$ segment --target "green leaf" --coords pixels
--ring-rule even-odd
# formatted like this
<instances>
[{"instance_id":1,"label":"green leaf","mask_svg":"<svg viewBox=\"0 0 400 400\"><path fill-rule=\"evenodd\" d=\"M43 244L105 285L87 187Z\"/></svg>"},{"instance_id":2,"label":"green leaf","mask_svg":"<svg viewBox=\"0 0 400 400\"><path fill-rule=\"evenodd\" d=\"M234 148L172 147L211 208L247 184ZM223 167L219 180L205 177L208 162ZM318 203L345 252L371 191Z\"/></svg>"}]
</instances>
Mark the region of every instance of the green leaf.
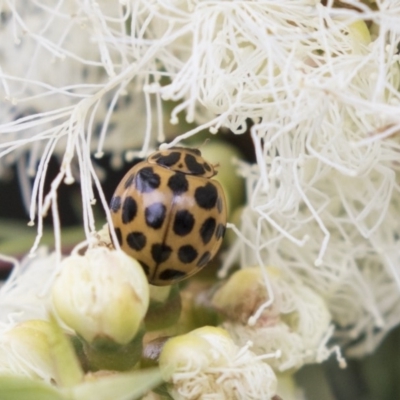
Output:
<instances>
[{"instance_id":1,"label":"green leaf","mask_svg":"<svg viewBox=\"0 0 400 400\"><path fill-rule=\"evenodd\" d=\"M0 400L66 400L63 394L53 387L42 382L33 380L25 377L7 376L0 376Z\"/></svg>"},{"instance_id":2,"label":"green leaf","mask_svg":"<svg viewBox=\"0 0 400 400\"><path fill-rule=\"evenodd\" d=\"M52 327L52 331L49 340L51 347L54 366L57 372L57 381L60 386L69 387L77 384L83 381L84 374L80 365L72 344L57 323L54 316L50 315L50 322Z\"/></svg>"},{"instance_id":3,"label":"green leaf","mask_svg":"<svg viewBox=\"0 0 400 400\"><path fill-rule=\"evenodd\" d=\"M95 380L82 383L72 388L66 388L62 391L67 395L68 399L75 400L126 400L133 400L141 398L147 392L160 384L162 380L159 370L157 369L151 369L135 371L130 373L119 373L111 375L99 377Z\"/></svg>"}]
</instances>

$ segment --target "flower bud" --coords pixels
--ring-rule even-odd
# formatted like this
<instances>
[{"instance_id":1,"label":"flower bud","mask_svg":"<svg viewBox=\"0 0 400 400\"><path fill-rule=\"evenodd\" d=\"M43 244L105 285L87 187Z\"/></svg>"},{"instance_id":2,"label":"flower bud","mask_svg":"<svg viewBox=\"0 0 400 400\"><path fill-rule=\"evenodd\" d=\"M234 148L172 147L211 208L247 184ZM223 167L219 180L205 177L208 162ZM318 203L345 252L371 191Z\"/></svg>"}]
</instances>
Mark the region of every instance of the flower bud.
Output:
<instances>
[{"instance_id":1,"label":"flower bud","mask_svg":"<svg viewBox=\"0 0 400 400\"><path fill-rule=\"evenodd\" d=\"M21 323L0 336L0 373L24 376L35 379L40 379L47 382L56 381L57 375L52 360L50 339L51 329L49 322L42 320L29 320Z\"/></svg>"},{"instance_id":2,"label":"flower bud","mask_svg":"<svg viewBox=\"0 0 400 400\"><path fill-rule=\"evenodd\" d=\"M257 310L259 306L265 302L268 294L263 279L263 274L261 268L256 267L242 269L235 272L215 293L212 300L214 307L231 320L240 322L244 324L248 322L249 317ZM270 312L264 317L273 318Z\"/></svg>"},{"instance_id":3,"label":"flower bud","mask_svg":"<svg viewBox=\"0 0 400 400\"><path fill-rule=\"evenodd\" d=\"M201 371L210 365L209 343L204 339L199 336L186 334L169 339L165 344L161 352L159 363L161 373L164 380L169 381L174 373L189 371Z\"/></svg>"},{"instance_id":4,"label":"flower bud","mask_svg":"<svg viewBox=\"0 0 400 400\"><path fill-rule=\"evenodd\" d=\"M365 21L361 20L359 20L352 23L348 26L350 36L353 41L355 47L366 46L371 42L371 36Z\"/></svg>"},{"instance_id":5,"label":"flower bud","mask_svg":"<svg viewBox=\"0 0 400 400\"><path fill-rule=\"evenodd\" d=\"M147 310L149 302L149 289L147 280L140 264L135 260L120 251L100 248L89 249L84 256L72 255L63 260L61 271L53 286L52 295L53 306L61 320L89 343L97 339L109 341L117 344L124 345L130 342L135 336Z\"/></svg>"},{"instance_id":6,"label":"flower bud","mask_svg":"<svg viewBox=\"0 0 400 400\"><path fill-rule=\"evenodd\" d=\"M168 340L162 350L159 361L160 370L163 377L169 383L168 390L172 397L182 399L206 398L210 396L223 399L271 399L276 393L276 378L270 366L257 357L249 350L249 346L237 347L226 330L219 328L207 326L195 330L187 334Z\"/></svg>"},{"instance_id":7,"label":"flower bud","mask_svg":"<svg viewBox=\"0 0 400 400\"><path fill-rule=\"evenodd\" d=\"M228 359L234 355L237 351L237 347L232 340L230 335L225 329L217 327L209 326L205 326L194 330L188 333L188 335L197 337L201 338L205 340L209 343L209 351L213 359L213 365L221 365L227 362Z\"/></svg>"}]
</instances>

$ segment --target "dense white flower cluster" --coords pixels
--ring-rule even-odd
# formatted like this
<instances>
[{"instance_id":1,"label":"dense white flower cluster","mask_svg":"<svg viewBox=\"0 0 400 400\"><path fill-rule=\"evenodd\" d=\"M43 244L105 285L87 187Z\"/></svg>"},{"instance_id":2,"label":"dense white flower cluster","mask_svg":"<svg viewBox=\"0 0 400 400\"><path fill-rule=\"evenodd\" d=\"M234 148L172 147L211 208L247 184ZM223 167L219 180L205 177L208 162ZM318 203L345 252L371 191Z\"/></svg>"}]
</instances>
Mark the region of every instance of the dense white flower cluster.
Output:
<instances>
[{"instance_id":1,"label":"dense white flower cluster","mask_svg":"<svg viewBox=\"0 0 400 400\"><path fill-rule=\"evenodd\" d=\"M55 223L57 250L61 248L57 215L57 189L61 183L81 182L85 232L88 237L96 230L91 206L96 186L103 204L107 208L99 180L90 157L113 151L116 165L124 151L135 148L145 154L158 141L164 141L162 100L178 101L170 116L171 122L176 125L182 111L188 122L196 122L199 126L172 140L172 145L206 128L215 134L219 127L226 127L239 134L250 128L257 159L257 165L237 164L237 172L246 178L247 200L237 238L226 260L223 273L239 258L242 267L273 265L295 275L323 297L338 328L337 335L345 345L362 336L348 352L359 355L372 351L383 336L400 321L399 170L399 84L400 0L363 1L345 0L336 8L333 1L322 2L317 0L281 1L121 0L117 2L76 0L30 1L1 0L0 8L0 178L11 163L17 162L26 188L29 175L35 179L29 195L31 221L37 221L40 239L43 215L51 208ZM61 157L61 168L48 193L43 190L49 159L54 152Z\"/></svg>"},{"instance_id":2,"label":"dense white flower cluster","mask_svg":"<svg viewBox=\"0 0 400 400\"><path fill-rule=\"evenodd\" d=\"M360 33L359 26L352 24L356 15L349 10L333 11L328 19L331 29L323 28L313 40L321 51L311 51L312 46L308 42L309 51L304 53L300 70L293 67L291 79L298 73L299 80L291 86L292 97L285 95L285 101L291 98L293 103L284 107L277 106L276 112L291 112L286 123L273 118L254 126L252 132L258 158L258 166L239 165L239 170L247 179L249 205L242 215L241 236L251 240L238 242L243 266L269 262L299 275L305 282L324 296L339 328L338 335L347 344L361 336L365 338L347 352L359 356L373 350L382 337L399 321L398 305L400 282L399 268L400 254L398 244L400 229L397 219L399 209L398 158L399 151L398 132L399 77L398 32L391 23L400 13L388 14L396 2L380 2L381 10L369 14L375 23L376 38L362 46L354 46L351 38L355 29ZM319 14L326 22L327 15ZM348 29L347 35L343 35L343 29Z\"/></svg>"},{"instance_id":3,"label":"dense white flower cluster","mask_svg":"<svg viewBox=\"0 0 400 400\"><path fill-rule=\"evenodd\" d=\"M126 150L135 147L146 152L151 143L152 109L157 108L156 100L142 89L149 78L149 73L140 74L149 58L131 55L132 46L127 43L127 20L132 10L120 4L115 6L105 1L100 4L95 2L53 1L45 3L26 1L2 1L0 5L1 16L0 89L1 102L0 113L0 176L5 174L8 164L17 163L26 204L29 208L31 221L37 220L39 237L42 231L42 218L51 206L56 222L58 218L57 201L57 189L63 182L67 184L80 180L85 218L85 230L87 235L95 231L91 205L94 201L94 185L101 191L99 180L90 156L101 157L105 148L113 150L113 163L116 167L122 163L121 157ZM50 158L54 154L61 156L61 168L48 194L44 193L44 184ZM29 178L34 178L34 184L31 189ZM163 135L160 129L158 138L163 141Z\"/></svg>"},{"instance_id":4,"label":"dense white flower cluster","mask_svg":"<svg viewBox=\"0 0 400 400\"><path fill-rule=\"evenodd\" d=\"M12 273L8 279L0 288L0 334L6 331L19 323L33 319L46 319L48 316L49 304L49 289L55 273L55 268L57 264L57 255L54 253L49 254L47 250L41 247L37 252L36 257L27 256L20 262L15 259L7 260L14 263L14 267Z\"/></svg>"},{"instance_id":5,"label":"dense white flower cluster","mask_svg":"<svg viewBox=\"0 0 400 400\"><path fill-rule=\"evenodd\" d=\"M332 318L325 302L317 293L298 280L294 280L273 267L269 267L263 271L260 266L238 270L232 275L225 284L215 291L212 301L213 305L226 319L222 325L239 345L244 345L250 340L253 344L252 351L258 355L269 354L278 351L280 356L266 361L278 372L297 370L307 363L318 363L327 359L331 354L336 352L338 361L342 367L347 366L336 346L331 348L327 344L333 334ZM268 292L265 286L269 286Z\"/></svg>"},{"instance_id":6,"label":"dense white flower cluster","mask_svg":"<svg viewBox=\"0 0 400 400\"><path fill-rule=\"evenodd\" d=\"M250 350L248 344L242 347L235 345L230 336L224 329L206 326L195 330L184 335L169 339L164 346L160 356L160 367L163 378L166 382L170 382L169 391L175 400L193 400L197 398L216 398L241 400L272 399L277 389L277 379L271 367L263 361L263 357L258 357ZM275 354L268 354L264 358L273 358Z\"/></svg>"}]
</instances>

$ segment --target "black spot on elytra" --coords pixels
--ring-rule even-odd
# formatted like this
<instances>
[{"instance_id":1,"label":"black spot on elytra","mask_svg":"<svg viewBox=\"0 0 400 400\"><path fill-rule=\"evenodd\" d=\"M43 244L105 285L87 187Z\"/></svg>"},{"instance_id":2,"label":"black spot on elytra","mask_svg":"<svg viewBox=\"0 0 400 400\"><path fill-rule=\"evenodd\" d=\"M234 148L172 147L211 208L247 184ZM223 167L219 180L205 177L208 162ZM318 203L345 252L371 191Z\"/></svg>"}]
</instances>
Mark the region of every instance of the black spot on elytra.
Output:
<instances>
[{"instance_id":1,"label":"black spot on elytra","mask_svg":"<svg viewBox=\"0 0 400 400\"><path fill-rule=\"evenodd\" d=\"M216 204L218 196L218 192L216 188L212 183L208 182L205 186L198 187L195 191L195 199L199 207L203 208L208 210L214 208Z\"/></svg>"},{"instance_id":2,"label":"black spot on elytra","mask_svg":"<svg viewBox=\"0 0 400 400\"><path fill-rule=\"evenodd\" d=\"M147 275L145 276L149 276L150 272L150 269L148 265L141 261L139 261L139 262L143 269L145 274Z\"/></svg>"},{"instance_id":3,"label":"black spot on elytra","mask_svg":"<svg viewBox=\"0 0 400 400\"><path fill-rule=\"evenodd\" d=\"M189 211L185 210L181 210L177 211L174 219L173 228L174 233L180 236L184 236L188 234L192 231L195 221L195 220L193 216Z\"/></svg>"},{"instance_id":4,"label":"black spot on elytra","mask_svg":"<svg viewBox=\"0 0 400 400\"><path fill-rule=\"evenodd\" d=\"M115 228L115 234L117 239L120 246L122 246L122 234L120 228Z\"/></svg>"},{"instance_id":5,"label":"black spot on elytra","mask_svg":"<svg viewBox=\"0 0 400 400\"><path fill-rule=\"evenodd\" d=\"M204 244L207 244L211 239L214 233L214 231L216 226L216 222L215 218L211 217L208 217L203 223L200 229L200 235Z\"/></svg>"},{"instance_id":6,"label":"black spot on elytra","mask_svg":"<svg viewBox=\"0 0 400 400\"><path fill-rule=\"evenodd\" d=\"M201 175L204 174L205 171L203 165L199 163L198 162L194 156L190 154L186 154L185 158L184 160L187 167L191 174L197 175Z\"/></svg>"},{"instance_id":7,"label":"black spot on elytra","mask_svg":"<svg viewBox=\"0 0 400 400\"><path fill-rule=\"evenodd\" d=\"M160 243L155 243L157 244L153 244L151 250L151 254L153 259L157 264L161 263L165 261L169 258L172 251L172 248L164 244Z\"/></svg>"},{"instance_id":8,"label":"black spot on elytra","mask_svg":"<svg viewBox=\"0 0 400 400\"><path fill-rule=\"evenodd\" d=\"M183 164L181 163L179 163L178 166L179 168L183 168Z\"/></svg>"},{"instance_id":9,"label":"black spot on elytra","mask_svg":"<svg viewBox=\"0 0 400 400\"><path fill-rule=\"evenodd\" d=\"M178 256L179 260L183 263L189 263L193 262L196 258L198 254L196 250L193 246L189 245L184 245L179 248L178 252Z\"/></svg>"},{"instance_id":10,"label":"black spot on elytra","mask_svg":"<svg viewBox=\"0 0 400 400\"><path fill-rule=\"evenodd\" d=\"M162 225L165 219L166 215L166 208L164 204L160 202L157 202L145 208L145 216L146 224L150 227L154 229L159 229Z\"/></svg>"},{"instance_id":11,"label":"black spot on elytra","mask_svg":"<svg viewBox=\"0 0 400 400\"><path fill-rule=\"evenodd\" d=\"M130 196L129 196L124 199L124 201L122 207L122 221L125 225L126 224L130 223L136 216L137 212L137 204L135 200Z\"/></svg>"},{"instance_id":12,"label":"black spot on elytra","mask_svg":"<svg viewBox=\"0 0 400 400\"><path fill-rule=\"evenodd\" d=\"M167 184L169 188L173 191L174 195L179 195L187 191L189 186L189 184L186 178L185 174L184 174L180 172L176 172L175 174L170 177Z\"/></svg>"},{"instance_id":13,"label":"black spot on elytra","mask_svg":"<svg viewBox=\"0 0 400 400\"><path fill-rule=\"evenodd\" d=\"M179 152L172 152L167 155L161 155L157 160L157 164L158 164L165 167L170 167L177 163L181 156L181 153Z\"/></svg>"},{"instance_id":14,"label":"black spot on elytra","mask_svg":"<svg viewBox=\"0 0 400 400\"><path fill-rule=\"evenodd\" d=\"M134 180L134 174L131 174L127 179L125 182L124 187L126 189L128 189L132 184Z\"/></svg>"},{"instance_id":15,"label":"black spot on elytra","mask_svg":"<svg viewBox=\"0 0 400 400\"><path fill-rule=\"evenodd\" d=\"M146 237L143 233L139 232L130 232L126 237L126 241L129 246L134 250L139 251L143 249L145 247L146 243Z\"/></svg>"},{"instance_id":16,"label":"black spot on elytra","mask_svg":"<svg viewBox=\"0 0 400 400\"><path fill-rule=\"evenodd\" d=\"M118 212L121 206L121 197L119 196L113 196L110 203L110 207L111 211L115 213Z\"/></svg>"},{"instance_id":17,"label":"black spot on elytra","mask_svg":"<svg viewBox=\"0 0 400 400\"><path fill-rule=\"evenodd\" d=\"M135 186L140 193L146 193L150 192L159 187L160 183L160 176L153 172L153 167L145 167L140 169L136 175L135 180Z\"/></svg>"},{"instance_id":18,"label":"black spot on elytra","mask_svg":"<svg viewBox=\"0 0 400 400\"><path fill-rule=\"evenodd\" d=\"M222 224L218 224L215 234L216 238L219 239L223 237L225 233L226 227Z\"/></svg>"},{"instance_id":19,"label":"black spot on elytra","mask_svg":"<svg viewBox=\"0 0 400 400\"><path fill-rule=\"evenodd\" d=\"M217 209L220 214L222 211L223 206L221 197L218 197L217 202Z\"/></svg>"},{"instance_id":20,"label":"black spot on elytra","mask_svg":"<svg viewBox=\"0 0 400 400\"><path fill-rule=\"evenodd\" d=\"M166 269L160 273L159 278L160 280L169 281L175 280L183 278L186 274L185 272L172 269Z\"/></svg>"},{"instance_id":21,"label":"black spot on elytra","mask_svg":"<svg viewBox=\"0 0 400 400\"><path fill-rule=\"evenodd\" d=\"M211 253L207 251L201 256L197 263L198 268L199 267L203 267L209 262L211 257Z\"/></svg>"},{"instance_id":22,"label":"black spot on elytra","mask_svg":"<svg viewBox=\"0 0 400 400\"><path fill-rule=\"evenodd\" d=\"M208 163L206 161L205 163L204 161L203 166L205 169L205 171L206 169L209 173L212 169Z\"/></svg>"}]
</instances>

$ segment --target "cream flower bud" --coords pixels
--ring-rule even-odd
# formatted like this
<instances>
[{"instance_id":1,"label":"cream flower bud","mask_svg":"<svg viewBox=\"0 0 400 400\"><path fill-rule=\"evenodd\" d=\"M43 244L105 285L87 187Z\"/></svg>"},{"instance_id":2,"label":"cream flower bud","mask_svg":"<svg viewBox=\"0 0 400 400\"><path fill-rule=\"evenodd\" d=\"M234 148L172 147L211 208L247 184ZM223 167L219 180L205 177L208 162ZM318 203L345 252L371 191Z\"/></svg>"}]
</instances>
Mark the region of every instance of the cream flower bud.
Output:
<instances>
[{"instance_id":1,"label":"cream flower bud","mask_svg":"<svg viewBox=\"0 0 400 400\"><path fill-rule=\"evenodd\" d=\"M245 268L234 273L216 292L213 297L212 302L215 308L219 310L231 320L243 323L247 323L249 318L257 309L257 308L267 300L267 293L261 268L257 267ZM277 314L270 310L263 315L265 324L267 318L273 322Z\"/></svg>"},{"instance_id":2,"label":"cream flower bud","mask_svg":"<svg viewBox=\"0 0 400 400\"><path fill-rule=\"evenodd\" d=\"M229 358L237 352L237 347L232 340L229 334L225 329L217 327L210 326L206 326L194 330L188 333L187 335L199 337L205 340L209 343L209 351L213 359L213 364L221 364L226 363Z\"/></svg>"},{"instance_id":3,"label":"cream flower bud","mask_svg":"<svg viewBox=\"0 0 400 400\"><path fill-rule=\"evenodd\" d=\"M147 310L149 302L149 289L146 277L139 263L124 253L120 251L103 248L88 249L84 256L73 255L63 260L61 272L54 284L52 292L52 302L57 313L63 322L90 343L97 339L106 339L122 345L129 343L135 336Z\"/></svg>"},{"instance_id":4,"label":"cream flower bud","mask_svg":"<svg viewBox=\"0 0 400 400\"><path fill-rule=\"evenodd\" d=\"M247 345L241 348L235 345L228 333L224 329L206 326L195 330L187 334L170 339L166 342L160 356L159 363L163 378L170 383L168 389L172 397L178 400L204 398L210 396L223 399L271 399L276 393L277 381L271 367L250 351Z\"/></svg>"},{"instance_id":5,"label":"cream flower bud","mask_svg":"<svg viewBox=\"0 0 400 400\"><path fill-rule=\"evenodd\" d=\"M0 374L9 374L30 377L28 378L40 379L47 382L56 381L57 375L52 360L50 344L51 326L47 321L41 320L31 320L22 323L3 333L0 337Z\"/></svg>"},{"instance_id":6,"label":"cream flower bud","mask_svg":"<svg viewBox=\"0 0 400 400\"><path fill-rule=\"evenodd\" d=\"M205 369L210 364L209 355L209 343L204 339L198 336L186 334L169 339L165 344L162 350L159 360L160 371L164 380L169 381L174 374L185 371L195 371L199 372Z\"/></svg>"}]
</instances>

